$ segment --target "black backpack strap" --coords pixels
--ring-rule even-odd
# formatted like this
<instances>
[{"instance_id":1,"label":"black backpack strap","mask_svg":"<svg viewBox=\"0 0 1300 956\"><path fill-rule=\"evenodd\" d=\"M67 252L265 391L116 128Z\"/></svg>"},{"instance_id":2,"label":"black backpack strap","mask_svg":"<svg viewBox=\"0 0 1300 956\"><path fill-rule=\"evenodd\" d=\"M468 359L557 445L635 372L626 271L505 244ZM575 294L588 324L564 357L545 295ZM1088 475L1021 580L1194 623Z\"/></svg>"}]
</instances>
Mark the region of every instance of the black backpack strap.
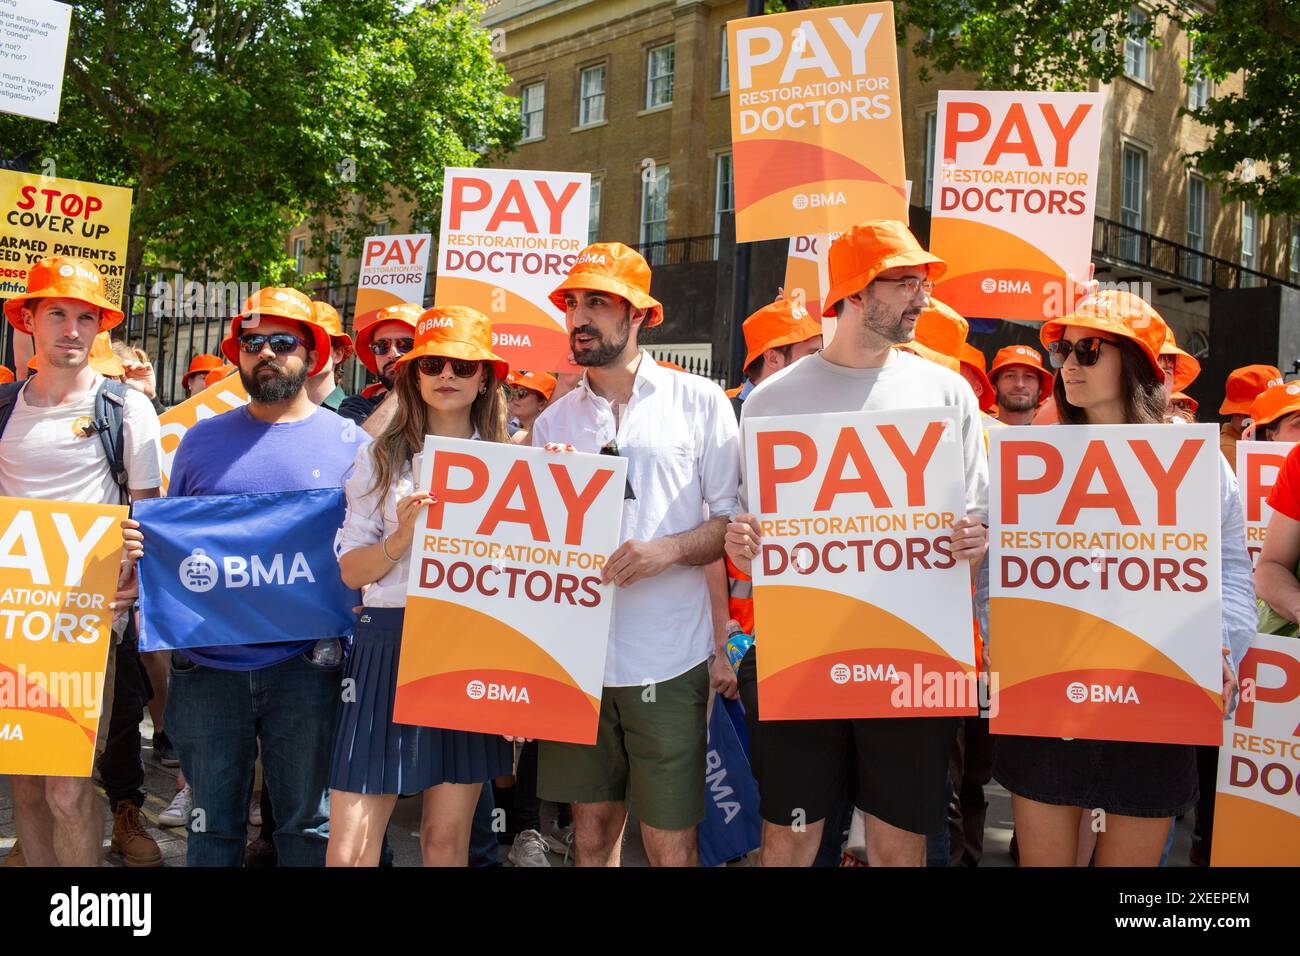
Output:
<instances>
[{"instance_id":1,"label":"black backpack strap","mask_svg":"<svg viewBox=\"0 0 1300 956\"><path fill-rule=\"evenodd\" d=\"M0 384L0 435L2 435L16 403L18 394L27 382L26 381Z\"/></svg>"},{"instance_id":2,"label":"black backpack strap","mask_svg":"<svg viewBox=\"0 0 1300 956\"><path fill-rule=\"evenodd\" d=\"M96 393L94 408L95 421L94 425L104 449L113 479L125 493L128 479L124 457L124 430L123 426L126 400L130 387L120 382L104 380Z\"/></svg>"}]
</instances>

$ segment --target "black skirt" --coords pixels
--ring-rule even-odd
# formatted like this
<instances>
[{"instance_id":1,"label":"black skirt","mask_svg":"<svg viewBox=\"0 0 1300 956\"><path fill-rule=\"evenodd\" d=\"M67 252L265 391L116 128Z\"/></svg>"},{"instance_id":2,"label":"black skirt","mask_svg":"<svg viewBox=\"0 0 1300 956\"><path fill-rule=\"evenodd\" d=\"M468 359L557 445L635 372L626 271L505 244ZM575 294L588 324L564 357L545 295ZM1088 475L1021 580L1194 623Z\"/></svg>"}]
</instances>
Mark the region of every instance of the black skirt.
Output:
<instances>
[{"instance_id":1,"label":"black skirt","mask_svg":"<svg viewBox=\"0 0 1300 956\"><path fill-rule=\"evenodd\" d=\"M340 707L331 760L330 789L366 794L413 794L443 783L478 783L512 773L512 746L502 736L393 723L393 715L404 608L364 608L359 617L352 651L343 676L353 682Z\"/></svg>"},{"instance_id":2,"label":"black skirt","mask_svg":"<svg viewBox=\"0 0 1300 956\"><path fill-rule=\"evenodd\" d=\"M1186 745L994 735L994 778L1013 794L1047 804L1073 806L1124 816L1151 818L1175 817L1188 811L1197 803L1198 781L1195 747Z\"/></svg>"}]
</instances>

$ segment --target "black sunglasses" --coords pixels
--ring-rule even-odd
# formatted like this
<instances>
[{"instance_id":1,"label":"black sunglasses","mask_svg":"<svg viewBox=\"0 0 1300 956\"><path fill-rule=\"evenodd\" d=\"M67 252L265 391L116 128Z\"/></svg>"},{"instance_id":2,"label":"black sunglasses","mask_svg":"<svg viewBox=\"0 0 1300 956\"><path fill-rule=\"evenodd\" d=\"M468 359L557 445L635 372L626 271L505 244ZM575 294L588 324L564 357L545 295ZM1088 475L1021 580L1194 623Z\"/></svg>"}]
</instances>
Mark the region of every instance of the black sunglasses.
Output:
<instances>
[{"instance_id":1,"label":"black sunglasses","mask_svg":"<svg viewBox=\"0 0 1300 956\"><path fill-rule=\"evenodd\" d=\"M369 344L370 351L377 356L382 356L395 349L399 355L403 355L411 351L414 346L414 338L403 338L389 339L385 338L372 340Z\"/></svg>"},{"instance_id":2,"label":"black sunglasses","mask_svg":"<svg viewBox=\"0 0 1300 956\"><path fill-rule=\"evenodd\" d=\"M312 347L302 337L289 333L279 332L270 334L256 333L247 333L240 336L240 345L242 352L250 354L259 354L267 344L276 355L285 354L293 351L300 346L308 350Z\"/></svg>"},{"instance_id":3,"label":"black sunglasses","mask_svg":"<svg viewBox=\"0 0 1300 956\"><path fill-rule=\"evenodd\" d=\"M1047 349L1051 366L1057 369L1062 368L1070 354L1074 353L1078 366L1087 367L1095 365L1098 360L1102 344L1118 348L1118 344L1097 336L1080 339L1073 343L1060 339L1048 344Z\"/></svg>"},{"instance_id":4,"label":"black sunglasses","mask_svg":"<svg viewBox=\"0 0 1300 956\"><path fill-rule=\"evenodd\" d=\"M612 440L600 448L599 454L605 456L620 457L619 449L615 440ZM625 480L625 500L637 500L631 485L630 477Z\"/></svg>"},{"instance_id":5,"label":"black sunglasses","mask_svg":"<svg viewBox=\"0 0 1300 956\"><path fill-rule=\"evenodd\" d=\"M471 378L476 374L482 363L474 360L452 359L442 356L421 356L416 360L419 371L425 375L436 376L441 374L446 364L450 361L453 374L459 378Z\"/></svg>"}]
</instances>

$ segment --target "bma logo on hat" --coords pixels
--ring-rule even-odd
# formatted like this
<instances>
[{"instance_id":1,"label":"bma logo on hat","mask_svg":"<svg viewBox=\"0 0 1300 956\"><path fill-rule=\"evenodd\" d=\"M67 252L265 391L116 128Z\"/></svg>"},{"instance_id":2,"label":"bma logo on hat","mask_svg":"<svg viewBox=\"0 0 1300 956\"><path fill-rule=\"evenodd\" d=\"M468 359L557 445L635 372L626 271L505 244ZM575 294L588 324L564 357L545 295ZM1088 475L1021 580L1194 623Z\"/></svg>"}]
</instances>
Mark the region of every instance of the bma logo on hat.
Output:
<instances>
[{"instance_id":1,"label":"bma logo on hat","mask_svg":"<svg viewBox=\"0 0 1300 956\"><path fill-rule=\"evenodd\" d=\"M1300 394L1300 384L1294 383L1288 385L1285 390L1287 394L1292 395Z\"/></svg>"},{"instance_id":2,"label":"bma logo on hat","mask_svg":"<svg viewBox=\"0 0 1300 956\"><path fill-rule=\"evenodd\" d=\"M212 590L218 580L218 567L215 561L206 555L203 549L195 548L190 556L182 561L179 567L179 577L182 584L191 592L202 593Z\"/></svg>"},{"instance_id":3,"label":"bma logo on hat","mask_svg":"<svg viewBox=\"0 0 1300 956\"><path fill-rule=\"evenodd\" d=\"M601 253L590 254L588 253L582 253L576 259L575 264L588 264L607 265L607 260L605 254Z\"/></svg>"},{"instance_id":4,"label":"bma logo on hat","mask_svg":"<svg viewBox=\"0 0 1300 956\"><path fill-rule=\"evenodd\" d=\"M1030 356L1031 354L1029 350L1023 347L1016 347L1015 352L1020 355L1026 356Z\"/></svg>"},{"instance_id":5,"label":"bma logo on hat","mask_svg":"<svg viewBox=\"0 0 1300 956\"><path fill-rule=\"evenodd\" d=\"M450 317L442 316L433 316L420 322L417 331L417 335L422 334L434 328L450 328L454 327L454 322Z\"/></svg>"},{"instance_id":6,"label":"bma logo on hat","mask_svg":"<svg viewBox=\"0 0 1300 956\"><path fill-rule=\"evenodd\" d=\"M65 277L69 277L73 275L75 271L71 265L63 265L58 269L60 276Z\"/></svg>"}]
</instances>

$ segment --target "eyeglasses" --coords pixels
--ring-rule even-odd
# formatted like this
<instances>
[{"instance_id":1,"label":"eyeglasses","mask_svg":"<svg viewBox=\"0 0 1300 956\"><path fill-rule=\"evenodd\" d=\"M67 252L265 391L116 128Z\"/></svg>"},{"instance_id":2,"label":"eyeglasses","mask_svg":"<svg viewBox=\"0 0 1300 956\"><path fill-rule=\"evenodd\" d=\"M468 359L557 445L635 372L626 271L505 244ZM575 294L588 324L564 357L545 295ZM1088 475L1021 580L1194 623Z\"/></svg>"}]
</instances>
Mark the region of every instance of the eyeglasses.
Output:
<instances>
[{"instance_id":1,"label":"eyeglasses","mask_svg":"<svg viewBox=\"0 0 1300 956\"><path fill-rule=\"evenodd\" d=\"M620 453L616 440L611 440L599 449L599 454L605 456L620 457ZM637 500L631 485L630 477L625 480L625 500Z\"/></svg>"},{"instance_id":2,"label":"eyeglasses","mask_svg":"<svg viewBox=\"0 0 1300 956\"><path fill-rule=\"evenodd\" d=\"M934 283L930 280L915 276L905 276L897 278L878 278L872 281L885 283L902 285L909 295L913 295L922 290L928 295L934 290Z\"/></svg>"},{"instance_id":3,"label":"eyeglasses","mask_svg":"<svg viewBox=\"0 0 1300 956\"><path fill-rule=\"evenodd\" d=\"M1057 369L1062 368L1070 354L1073 353L1079 366L1090 367L1097 363L1102 345L1110 345L1118 348L1118 344L1097 336L1078 339L1073 343L1063 339L1049 343L1047 347L1051 366Z\"/></svg>"},{"instance_id":4,"label":"eyeglasses","mask_svg":"<svg viewBox=\"0 0 1300 956\"><path fill-rule=\"evenodd\" d=\"M258 333L248 333L240 336L240 345L242 352L250 354L258 354L269 344L272 351L277 355L289 353L300 347L310 349L309 345L300 337L291 333L281 333L268 334Z\"/></svg>"},{"instance_id":5,"label":"eyeglasses","mask_svg":"<svg viewBox=\"0 0 1300 956\"><path fill-rule=\"evenodd\" d=\"M406 338L388 339L373 339L369 344L370 351L377 356L382 356L395 349L399 355L403 355L411 351L414 347L414 338Z\"/></svg>"},{"instance_id":6,"label":"eyeglasses","mask_svg":"<svg viewBox=\"0 0 1300 956\"><path fill-rule=\"evenodd\" d=\"M443 356L421 356L416 360L419 372L429 376L437 376L441 374L446 364L450 361L452 372L456 377L468 379L474 376L478 371L482 363L474 360L450 359Z\"/></svg>"},{"instance_id":7,"label":"eyeglasses","mask_svg":"<svg viewBox=\"0 0 1300 956\"><path fill-rule=\"evenodd\" d=\"M507 385L504 388L505 395L508 400L521 399L535 393L528 389L521 386Z\"/></svg>"}]
</instances>

